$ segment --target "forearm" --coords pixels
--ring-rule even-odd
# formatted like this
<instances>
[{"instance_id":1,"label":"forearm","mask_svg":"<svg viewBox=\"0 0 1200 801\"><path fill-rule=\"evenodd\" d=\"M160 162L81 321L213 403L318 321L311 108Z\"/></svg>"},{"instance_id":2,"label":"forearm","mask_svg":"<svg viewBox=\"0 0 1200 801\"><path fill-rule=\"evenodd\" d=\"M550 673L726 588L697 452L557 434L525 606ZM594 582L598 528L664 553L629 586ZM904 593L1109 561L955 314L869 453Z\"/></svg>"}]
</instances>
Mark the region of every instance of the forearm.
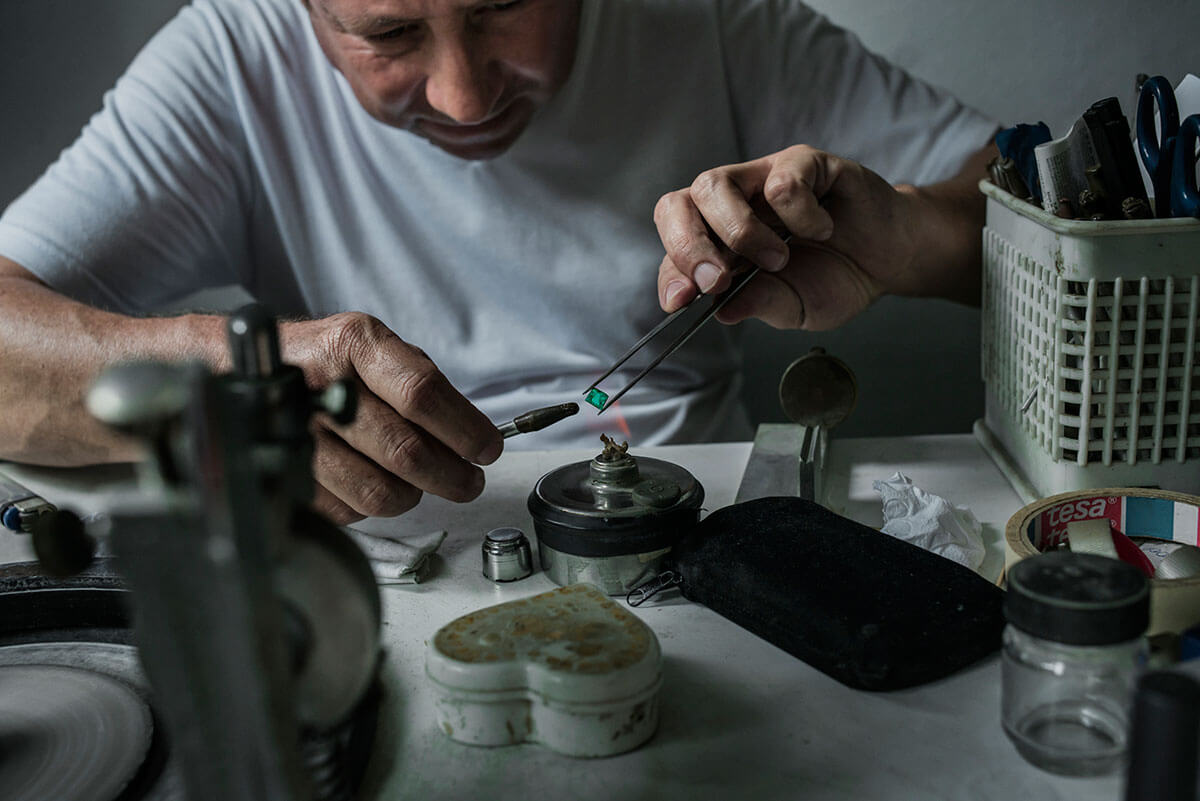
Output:
<instances>
[{"instance_id":1,"label":"forearm","mask_svg":"<svg viewBox=\"0 0 1200 801\"><path fill-rule=\"evenodd\" d=\"M84 407L85 393L98 374L109 365L134 359L200 360L217 367L225 360L222 318L197 314L166 318L133 318L102 311L68 299L39 283L15 265L0 258L0 353L0 457L33 464L64 466L133 460L140 454L133 440L114 434L88 415Z\"/></svg>"},{"instance_id":2,"label":"forearm","mask_svg":"<svg viewBox=\"0 0 1200 801\"><path fill-rule=\"evenodd\" d=\"M954 178L940 183L921 187L902 185L896 188L908 201L917 245L906 285L896 288L896 294L939 297L973 305L980 304L981 286L981 232L985 218L985 199L978 189L978 180L986 175L986 164L997 153L993 145L975 154Z\"/></svg>"}]
</instances>

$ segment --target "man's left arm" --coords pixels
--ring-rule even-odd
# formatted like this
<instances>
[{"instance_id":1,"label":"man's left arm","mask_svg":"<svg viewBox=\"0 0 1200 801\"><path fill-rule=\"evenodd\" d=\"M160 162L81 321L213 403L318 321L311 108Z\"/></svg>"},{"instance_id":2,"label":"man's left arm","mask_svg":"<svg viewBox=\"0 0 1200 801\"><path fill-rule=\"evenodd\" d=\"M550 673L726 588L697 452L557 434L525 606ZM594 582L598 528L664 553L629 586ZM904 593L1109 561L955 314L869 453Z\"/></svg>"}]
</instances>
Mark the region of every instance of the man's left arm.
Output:
<instances>
[{"instance_id":1,"label":"man's left arm","mask_svg":"<svg viewBox=\"0 0 1200 801\"><path fill-rule=\"evenodd\" d=\"M999 154L994 144L989 144L970 157L960 171L949 180L927 186L897 185L897 191L910 199L914 207L913 218L923 228L917 236L922 245L917 249L913 272L917 284L908 291L896 291L895 294L939 297L971 305L979 305L981 298L981 232L985 219L985 199L978 186L979 180L987 175L987 163Z\"/></svg>"}]
</instances>

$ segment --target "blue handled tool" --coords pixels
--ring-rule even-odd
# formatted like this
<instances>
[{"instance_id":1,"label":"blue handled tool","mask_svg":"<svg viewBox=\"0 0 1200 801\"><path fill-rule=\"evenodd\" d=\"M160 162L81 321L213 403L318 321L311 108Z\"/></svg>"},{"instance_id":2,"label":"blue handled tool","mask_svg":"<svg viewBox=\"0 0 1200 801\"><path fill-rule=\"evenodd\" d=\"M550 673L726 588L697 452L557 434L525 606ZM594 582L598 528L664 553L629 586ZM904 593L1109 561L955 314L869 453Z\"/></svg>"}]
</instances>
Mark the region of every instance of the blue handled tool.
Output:
<instances>
[{"instance_id":1,"label":"blue handled tool","mask_svg":"<svg viewBox=\"0 0 1200 801\"><path fill-rule=\"evenodd\" d=\"M1150 177L1154 192L1156 216L1160 218L1182 216L1200 217L1200 193L1197 189L1195 146L1200 135L1200 115L1191 115L1180 125L1178 106L1173 90L1168 80L1162 76L1155 76L1144 82L1138 101L1136 119L1136 128L1139 151ZM1155 105L1158 111L1156 132Z\"/></svg>"},{"instance_id":2,"label":"blue handled tool","mask_svg":"<svg viewBox=\"0 0 1200 801\"><path fill-rule=\"evenodd\" d=\"M1160 218L1170 216L1170 192L1172 155L1176 137L1179 130L1179 117L1177 101L1169 81L1164 76L1154 76L1144 81L1138 100L1136 115L1136 133L1140 154L1151 180L1154 193L1156 216ZM1154 105L1158 108L1157 127L1156 131Z\"/></svg>"},{"instance_id":3,"label":"blue handled tool","mask_svg":"<svg viewBox=\"0 0 1200 801\"><path fill-rule=\"evenodd\" d=\"M1174 145L1174 154L1170 186L1170 212L1172 216L1187 216L1200 218L1200 190L1197 185L1196 158L1196 146L1200 136L1200 114L1192 114L1184 120L1176 137Z\"/></svg>"}]
</instances>

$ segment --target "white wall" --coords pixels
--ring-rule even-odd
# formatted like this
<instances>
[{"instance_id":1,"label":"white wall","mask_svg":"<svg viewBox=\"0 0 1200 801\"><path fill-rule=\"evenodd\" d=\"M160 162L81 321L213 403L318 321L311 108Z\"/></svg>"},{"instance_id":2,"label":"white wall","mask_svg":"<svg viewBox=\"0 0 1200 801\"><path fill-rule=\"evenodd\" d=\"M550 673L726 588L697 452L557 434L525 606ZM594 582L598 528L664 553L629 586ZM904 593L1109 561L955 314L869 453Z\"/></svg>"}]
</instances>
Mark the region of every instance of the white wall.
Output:
<instances>
[{"instance_id":1,"label":"white wall","mask_svg":"<svg viewBox=\"0 0 1200 801\"><path fill-rule=\"evenodd\" d=\"M987 2L970 0L811 0L812 5L858 33L868 46L1006 123L1044 121L1059 133L1094 100L1115 94L1129 114L1135 73L1163 73L1176 82L1186 71L1200 72L1200 0L1096 0ZM846 328L829 334L779 333L753 323L747 325L748 378L747 399L757 419L781 419L774 390L784 366L816 344L846 360L859 376L860 406L841 430L842 435L966 430L982 412L982 388L978 376L978 313L944 302L886 299ZM0 208L18 194L74 137L140 44L183 3L177 0L4 0L0 49Z\"/></svg>"}]
</instances>

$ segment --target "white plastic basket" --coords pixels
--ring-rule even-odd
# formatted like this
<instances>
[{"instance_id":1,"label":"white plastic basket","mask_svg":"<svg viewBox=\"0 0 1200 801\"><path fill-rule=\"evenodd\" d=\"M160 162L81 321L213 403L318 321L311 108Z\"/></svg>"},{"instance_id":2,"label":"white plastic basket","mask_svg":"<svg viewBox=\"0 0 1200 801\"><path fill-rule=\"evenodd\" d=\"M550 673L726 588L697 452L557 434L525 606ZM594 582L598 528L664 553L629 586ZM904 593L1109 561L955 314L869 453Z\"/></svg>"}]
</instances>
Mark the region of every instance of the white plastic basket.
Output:
<instances>
[{"instance_id":1,"label":"white plastic basket","mask_svg":"<svg viewBox=\"0 0 1200 801\"><path fill-rule=\"evenodd\" d=\"M976 435L1026 501L1069 490L1105 487L1152 487L1200 494L1200 361L1197 357L1197 322L1200 317L1200 220L1184 219L1095 222L1060 219L984 181L979 185L987 199L987 220L983 238L984 283L982 329L982 372L986 387L986 417L975 424Z\"/></svg>"}]
</instances>

